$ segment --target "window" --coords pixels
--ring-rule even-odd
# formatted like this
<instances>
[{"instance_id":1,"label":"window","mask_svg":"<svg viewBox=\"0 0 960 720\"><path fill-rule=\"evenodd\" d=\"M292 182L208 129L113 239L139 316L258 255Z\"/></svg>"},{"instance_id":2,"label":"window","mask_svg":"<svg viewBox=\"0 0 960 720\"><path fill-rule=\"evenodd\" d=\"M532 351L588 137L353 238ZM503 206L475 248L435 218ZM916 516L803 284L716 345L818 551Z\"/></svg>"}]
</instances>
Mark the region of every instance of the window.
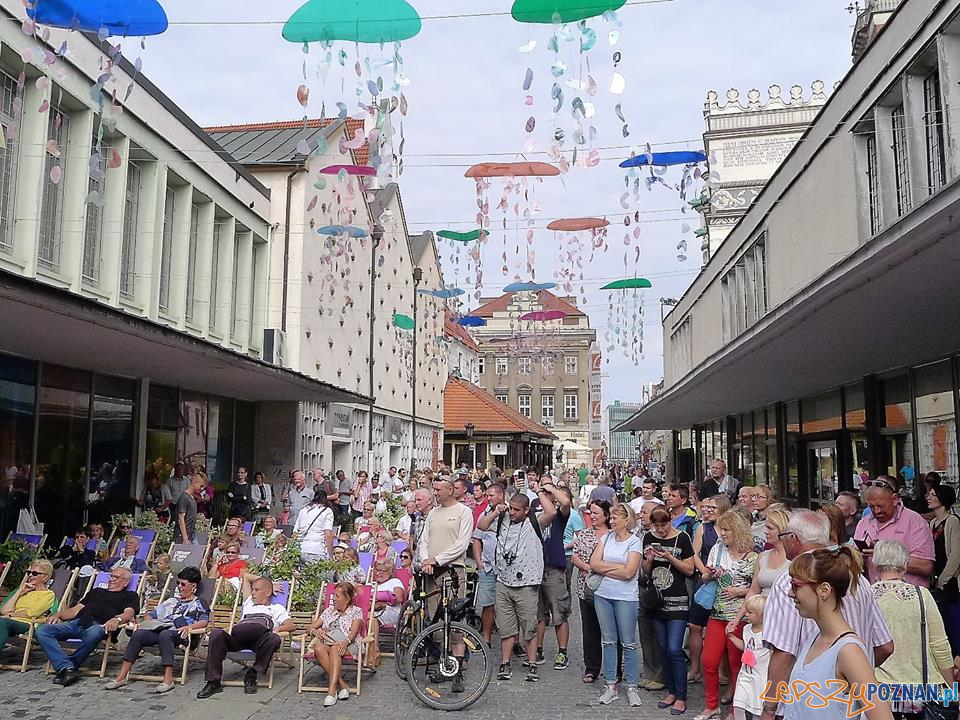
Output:
<instances>
[{"instance_id":1,"label":"window","mask_svg":"<svg viewBox=\"0 0 960 720\"><path fill-rule=\"evenodd\" d=\"M239 314L238 310L239 292L240 250L241 238L239 234L235 234L232 266L231 307L232 312L231 321L231 338L236 339L239 326Z\"/></svg>"},{"instance_id":2,"label":"window","mask_svg":"<svg viewBox=\"0 0 960 720\"><path fill-rule=\"evenodd\" d=\"M64 175L66 171L67 145L69 134L69 117L65 115L56 107L51 107L49 111L47 136L48 140L55 142L60 151L60 158L54 157L48 149L44 150L45 162L42 183L42 204L41 208L38 257L40 264L59 270L63 239L62 235L64 192ZM55 184L51 179L51 174L55 168L59 168L60 180Z\"/></svg>"},{"instance_id":3,"label":"window","mask_svg":"<svg viewBox=\"0 0 960 720\"><path fill-rule=\"evenodd\" d=\"M255 321L258 262L263 246L254 242L253 247L250 280L249 311L248 336L248 346L257 348L260 344L255 342L255 333L257 326Z\"/></svg>"},{"instance_id":4,"label":"window","mask_svg":"<svg viewBox=\"0 0 960 720\"><path fill-rule=\"evenodd\" d=\"M520 356L518 359L518 373L522 375L527 375L531 374L531 358L528 356Z\"/></svg>"},{"instance_id":5,"label":"window","mask_svg":"<svg viewBox=\"0 0 960 720\"><path fill-rule=\"evenodd\" d=\"M671 365L673 372L673 381L676 381L692 369L692 319L689 315L672 334L670 339L671 355Z\"/></svg>"},{"instance_id":6,"label":"window","mask_svg":"<svg viewBox=\"0 0 960 720\"><path fill-rule=\"evenodd\" d=\"M541 401L542 421L544 425L552 425L555 417L554 413L555 405L555 399L553 394L543 394L541 397Z\"/></svg>"},{"instance_id":7,"label":"window","mask_svg":"<svg viewBox=\"0 0 960 720\"><path fill-rule=\"evenodd\" d=\"M520 413L526 417L530 418L532 416L531 405L531 394L518 394L518 408Z\"/></svg>"},{"instance_id":8,"label":"window","mask_svg":"<svg viewBox=\"0 0 960 720\"><path fill-rule=\"evenodd\" d=\"M222 233L222 222L215 219L213 237L209 306L209 326L210 330L215 330L217 322L217 302L219 271L219 262L220 244Z\"/></svg>"},{"instance_id":9,"label":"window","mask_svg":"<svg viewBox=\"0 0 960 720\"><path fill-rule=\"evenodd\" d=\"M128 168L125 195L124 215L122 229L120 294L132 297L135 291L136 271L136 247L138 223L138 212L141 178L141 172L139 166L129 162Z\"/></svg>"},{"instance_id":10,"label":"window","mask_svg":"<svg viewBox=\"0 0 960 720\"><path fill-rule=\"evenodd\" d=\"M924 102L924 121L927 167L928 193L932 194L946 183L945 144L940 80L938 70L934 70L924 80L923 86Z\"/></svg>"},{"instance_id":11,"label":"window","mask_svg":"<svg viewBox=\"0 0 960 720\"><path fill-rule=\"evenodd\" d=\"M765 246L766 234L764 233L744 254L736 264L724 277L721 282L721 310L724 341L732 340L754 324L767 314L768 306L767 280Z\"/></svg>"},{"instance_id":12,"label":"window","mask_svg":"<svg viewBox=\"0 0 960 720\"><path fill-rule=\"evenodd\" d=\"M901 104L891 112L891 116L893 140L893 153L895 173L895 183L898 217L912 210L912 193L907 145L907 139L904 106Z\"/></svg>"},{"instance_id":13,"label":"window","mask_svg":"<svg viewBox=\"0 0 960 720\"><path fill-rule=\"evenodd\" d=\"M542 359L542 374L545 376L553 375L555 368L554 358L550 356L544 356Z\"/></svg>"},{"instance_id":14,"label":"window","mask_svg":"<svg viewBox=\"0 0 960 720\"><path fill-rule=\"evenodd\" d=\"M91 160L87 190L89 199L86 205L86 218L84 236L82 274L84 281L95 285L99 283L101 266L104 193L105 161L101 150L100 160L95 163ZM91 143L91 147L95 150L99 147L100 133L99 125L95 124Z\"/></svg>"},{"instance_id":15,"label":"window","mask_svg":"<svg viewBox=\"0 0 960 720\"><path fill-rule=\"evenodd\" d=\"M564 361L564 374L577 374L578 370L577 368L578 362L577 356L565 356Z\"/></svg>"},{"instance_id":16,"label":"window","mask_svg":"<svg viewBox=\"0 0 960 720\"><path fill-rule=\"evenodd\" d=\"M494 397L500 402L504 404L508 404L508 394L497 392Z\"/></svg>"},{"instance_id":17,"label":"window","mask_svg":"<svg viewBox=\"0 0 960 720\"><path fill-rule=\"evenodd\" d=\"M564 420L578 420L578 395L575 393L564 393Z\"/></svg>"},{"instance_id":18,"label":"window","mask_svg":"<svg viewBox=\"0 0 960 720\"><path fill-rule=\"evenodd\" d=\"M477 357L477 370L478 374L482 376L485 370L485 357L481 355Z\"/></svg>"},{"instance_id":19,"label":"window","mask_svg":"<svg viewBox=\"0 0 960 720\"><path fill-rule=\"evenodd\" d=\"M508 371L508 359L505 357L496 357L496 374L501 375L505 375Z\"/></svg>"},{"instance_id":20,"label":"window","mask_svg":"<svg viewBox=\"0 0 960 720\"><path fill-rule=\"evenodd\" d=\"M18 164L19 144L16 137L10 138L5 136L5 147L0 150L0 250L11 250L13 246L14 214L14 205ZM11 126L19 127L22 113L21 103L17 96L17 80L5 73L0 73L0 122L4 131Z\"/></svg>"},{"instance_id":21,"label":"window","mask_svg":"<svg viewBox=\"0 0 960 720\"><path fill-rule=\"evenodd\" d=\"M199 214L200 210L198 204L192 204L189 232L188 259L186 282L186 293L185 316L187 320L192 320L194 316L196 277L196 270L199 234Z\"/></svg>"},{"instance_id":22,"label":"window","mask_svg":"<svg viewBox=\"0 0 960 720\"><path fill-rule=\"evenodd\" d=\"M872 134L866 137L866 145L867 183L870 219L870 234L874 235L882 231L881 203L879 189L876 136Z\"/></svg>"},{"instance_id":23,"label":"window","mask_svg":"<svg viewBox=\"0 0 960 720\"><path fill-rule=\"evenodd\" d=\"M165 195L164 215L160 267L159 309L163 311L169 311L170 283L171 263L172 259L174 211L175 205L175 193L171 187L167 187Z\"/></svg>"}]
</instances>

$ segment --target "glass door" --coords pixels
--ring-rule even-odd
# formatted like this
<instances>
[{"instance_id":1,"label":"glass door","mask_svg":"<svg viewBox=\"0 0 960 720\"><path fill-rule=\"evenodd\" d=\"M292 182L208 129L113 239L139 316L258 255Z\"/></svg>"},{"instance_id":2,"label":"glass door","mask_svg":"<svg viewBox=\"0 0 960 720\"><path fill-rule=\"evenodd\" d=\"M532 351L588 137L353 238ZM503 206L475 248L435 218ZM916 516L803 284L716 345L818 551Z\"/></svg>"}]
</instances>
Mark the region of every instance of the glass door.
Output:
<instances>
[{"instance_id":1,"label":"glass door","mask_svg":"<svg viewBox=\"0 0 960 720\"><path fill-rule=\"evenodd\" d=\"M838 476L838 460L837 443L834 439L828 441L808 442L806 446L807 462L807 473L811 507L824 502L832 502L839 491Z\"/></svg>"}]
</instances>

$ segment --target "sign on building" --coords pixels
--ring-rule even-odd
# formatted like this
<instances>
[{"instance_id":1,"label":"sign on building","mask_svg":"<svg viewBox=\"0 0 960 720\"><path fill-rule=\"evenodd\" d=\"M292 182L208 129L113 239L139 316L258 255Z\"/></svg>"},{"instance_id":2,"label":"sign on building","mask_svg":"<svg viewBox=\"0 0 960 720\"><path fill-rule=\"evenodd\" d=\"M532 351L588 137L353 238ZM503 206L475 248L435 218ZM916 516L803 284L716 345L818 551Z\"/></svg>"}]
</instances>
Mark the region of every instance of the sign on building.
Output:
<instances>
[{"instance_id":1,"label":"sign on building","mask_svg":"<svg viewBox=\"0 0 960 720\"><path fill-rule=\"evenodd\" d=\"M602 378L601 373L602 359L598 344L592 343L589 353L590 366L589 389L590 411L589 422L590 446L596 456L597 451L600 450L603 438L602 433L602 412L601 408L602 400Z\"/></svg>"},{"instance_id":2,"label":"sign on building","mask_svg":"<svg viewBox=\"0 0 960 720\"><path fill-rule=\"evenodd\" d=\"M507 453L507 442L491 442L490 445L490 451L491 455L498 456L505 456Z\"/></svg>"},{"instance_id":3,"label":"sign on building","mask_svg":"<svg viewBox=\"0 0 960 720\"><path fill-rule=\"evenodd\" d=\"M326 434L331 436L340 438L351 439L352 435L352 409L345 406L334 404L327 405L326 420Z\"/></svg>"}]
</instances>

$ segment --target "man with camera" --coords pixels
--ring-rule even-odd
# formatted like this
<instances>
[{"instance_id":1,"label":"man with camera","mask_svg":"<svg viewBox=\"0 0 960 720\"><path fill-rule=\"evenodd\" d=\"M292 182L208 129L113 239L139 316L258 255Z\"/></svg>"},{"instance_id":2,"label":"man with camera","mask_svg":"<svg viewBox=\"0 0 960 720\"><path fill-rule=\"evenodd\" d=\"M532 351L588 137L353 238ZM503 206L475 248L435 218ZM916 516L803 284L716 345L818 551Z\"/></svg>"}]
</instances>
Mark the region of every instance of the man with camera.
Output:
<instances>
[{"instance_id":1,"label":"man with camera","mask_svg":"<svg viewBox=\"0 0 960 720\"><path fill-rule=\"evenodd\" d=\"M564 546L564 533L571 513L572 497L567 487L559 487L549 482L544 482L539 491L537 501L533 504L535 511L553 506L556 512L549 525L544 526L543 539L544 572L540 590L540 601L538 610L537 649L535 664L540 665L544 663L543 645L547 626L553 625L559 647L554 662L554 670L562 670L568 666L567 649L569 638L569 627L568 618L571 612L571 597L566 581L566 552Z\"/></svg>"},{"instance_id":2,"label":"man with camera","mask_svg":"<svg viewBox=\"0 0 960 720\"><path fill-rule=\"evenodd\" d=\"M495 605L496 622L501 636L501 663L497 679L508 680L512 677L511 659L514 644L521 635L526 646L528 658L536 659L536 635L538 619L539 587L543 579L544 569L542 530L553 522L558 510L550 495L541 490L542 512L538 518L531 510L528 497L522 492L516 493L505 506L501 501L493 512L480 518L477 529L484 531L492 529L496 536L494 564L497 574ZM526 679L529 683L539 681L537 665L531 661Z\"/></svg>"}]
</instances>

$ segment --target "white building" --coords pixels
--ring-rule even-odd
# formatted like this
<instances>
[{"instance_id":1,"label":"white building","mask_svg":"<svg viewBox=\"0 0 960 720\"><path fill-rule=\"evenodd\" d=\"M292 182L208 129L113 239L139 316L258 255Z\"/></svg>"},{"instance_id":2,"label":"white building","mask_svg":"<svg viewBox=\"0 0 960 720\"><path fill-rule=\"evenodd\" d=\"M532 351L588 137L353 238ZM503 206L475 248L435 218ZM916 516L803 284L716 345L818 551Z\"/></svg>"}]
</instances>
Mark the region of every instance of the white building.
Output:
<instances>
[{"instance_id":1,"label":"white building","mask_svg":"<svg viewBox=\"0 0 960 720\"><path fill-rule=\"evenodd\" d=\"M479 365L479 347L468 330L457 322L452 311L446 309L444 321L444 339L446 343L446 368L447 374L462 378L475 385L479 384L480 380Z\"/></svg>"},{"instance_id":2,"label":"white building","mask_svg":"<svg viewBox=\"0 0 960 720\"><path fill-rule=\"evenodd\" d=\"M295 439L268 432L301 400L365 402L365 393L338 389L320 379L263 362L263 342L270 277L269 259L274 242L269 190L228 155L172 101L121 57L104 77L109 45L84 34L51 31L47 44L20 31L23 3L0 0L7 21L0 23L0 115L6 140L0 155L0 461L9 490L0 532L9 528L20 507L33 503L52 537L74 529L84 519L83 500L98 493L107 499L90 508L91 518L103 519L109 512L128 508L148 469L166 478L178 460L202 465L223 488L238 464L279 470ZM54 53L65 42L70 50L61 58Z\"/></svg>"},{"instance_id":3,"label":"white building","mask_svg":"<svg viewBox=\"0 0 960 720\"><path fill-rule=\"evenodd\" d=\"M733 474L747 481L777 484L782 496L813 505L853 486L854 473L899 475L908 488L921 473L936 471L950 483L958 480L957 394L960 275L953 271L960 261L956 219L960 203L960 129L952 119L960 105L960 0L911 0L901 3L833 93L806 132L664 322L665 391L619 429L673 429L671 474L683 480L699 479L711 457L724 457Z\"/></svg>"},{"instance_id":4,"label":"white building","mask_svg":"<svg viewBox=\"0 0 960 720\"><path fill-rule=\"evenodd\" d=\"M443 349L443 301L414 291L443 287L433 235L410 236L407 230L399 188L393 182L380 189L375 179L348 177L345 182L318 172L326 166L369 163L369 149L366 145L342 155L340 144L353 139L365 122L352 119L264 123L207 128L213 137L271 191L270 222L277 227L270 262L271 282L267 318L268 337L275 338L276 362L311 377L374 398L372 429L369 404L327 406L305 401L276 431L294 434L300 439L290 463L308 468L341 469L350 474L364 468L375 472L393 466L410 467L412 446L414 333L394 327L394 313L413 317L416 301L416 414L415 465L435 464L442 444L442 392L446 377ZM362 229L366 236L346 241L317 232L330 225L347 225ZM304 139L314 149L319 142L325 148L308 158L301 152ZM374 246L374 228L380 223L384 237Z\"/></svg>"}]
</instances>

